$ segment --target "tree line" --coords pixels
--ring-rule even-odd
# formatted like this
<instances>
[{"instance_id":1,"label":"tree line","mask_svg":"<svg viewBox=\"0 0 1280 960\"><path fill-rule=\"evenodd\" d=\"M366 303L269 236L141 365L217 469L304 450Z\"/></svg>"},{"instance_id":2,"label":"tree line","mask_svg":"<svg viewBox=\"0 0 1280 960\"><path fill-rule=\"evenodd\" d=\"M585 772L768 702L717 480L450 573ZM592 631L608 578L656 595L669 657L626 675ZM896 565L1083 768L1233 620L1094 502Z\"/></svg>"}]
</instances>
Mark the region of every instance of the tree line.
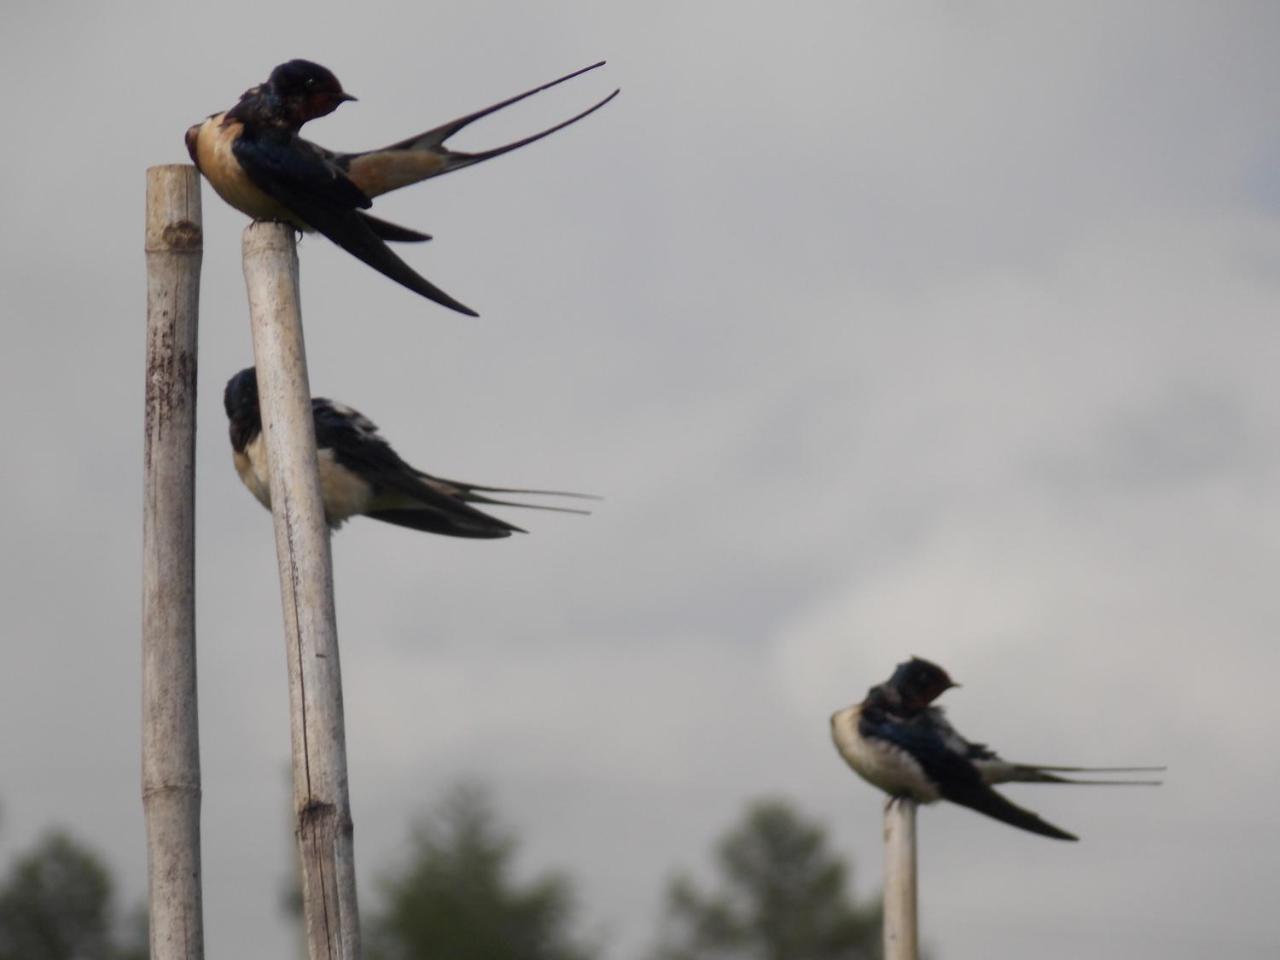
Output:
<instances>
[{"instance_id":1,"label":"tree line","mask_svg":"<svg viewBox=\"0 0 1280 960\"><path fill-rule=\"evenodd\" d=\"M578 932L578 899L573 881L563 872L549 871L522 883L513 873L518 838L500 822L486 791L474 785L456 788L412 826L401 862L388 867L374 887L365 923L366 957L382 960L602 960L608 946ZM833 851L823 826L781 798L755 800L712 847L714 882L701 886L685 871L668 880L661 926L643 960L879 960L880 918L877 897L865 905L852 896L852 865ZM147 960L145 910L122 910L116 902L112 877L98 854L66 832L53 831L15 859L0 882L0 960ZM300 915L296 896L286 897L286 911Z\"/></svg>"}]
</instances>

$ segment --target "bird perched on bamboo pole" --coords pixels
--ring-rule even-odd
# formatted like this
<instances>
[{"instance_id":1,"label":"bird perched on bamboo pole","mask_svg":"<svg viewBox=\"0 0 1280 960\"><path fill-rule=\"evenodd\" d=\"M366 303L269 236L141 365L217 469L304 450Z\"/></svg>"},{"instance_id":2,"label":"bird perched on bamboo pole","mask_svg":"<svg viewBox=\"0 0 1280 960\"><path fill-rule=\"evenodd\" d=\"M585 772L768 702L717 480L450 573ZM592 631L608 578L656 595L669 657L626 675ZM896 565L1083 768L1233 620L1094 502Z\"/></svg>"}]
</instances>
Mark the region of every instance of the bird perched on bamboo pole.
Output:
<instances>
[{"instance_id":1,"label":"bird perched on bamboo pole","mask_svg":"<svg viewBox=\"0 0 1280 960\"><path fill-rule=\"evenodd\" d=\"M899 665L889 680L871 688L863 701L832 714L831 729L836 749L854 771L892 797L909 797L925 805L943 799L971 808L1010 825L1051 838L1074 841L1079 838L1016 805L993 789L993 785L1014 782L1107 785L1158 785L1158 780L1079 779L1062 774L1092 773L1102 774L1164 771L1165 767L1082 767L1016 763L1007 761L983 744L968 741L957 732L932 700L956 685L940 666L916 657Z\"/></svg>"},{"instance_id":2,"label":"bird perched on bamboo pole","mask_svg":"<svg viewBox=\"0 0 1280 960\"><path fill-rule=\"evenodd\" d=\"M376 425L354 409L317 396L312 401L321 491L327 523L334 529L356 514L426 532L464 538L495 539L526 530L474 508L471 503L586 514L586 510L539 504L522 503L485 496L489 493L598 499L590 495L569 492L484 486L440 478L415 469L402 459L379 433ZM229 380L223 393L235 468L242 482L265 507L271 507L270 477L265 448L255 368L245 368Z\"/></svg>"},{"instance_id":3,"label":"bird perched on bamboo pole","mask_svg":"<svg viewBox=\"0 0 1280 960\"><path fill-rule=\"evenodd\" d=\"M344 102L355 100L327 67L299 58L275 67L266 82L247 90L234 106L188 128L184 139L193 162L224 200L256 220L283 220L304 231L316 230L354 256L403 286L445 307L474 317L476 313L425 279L387 246L387 242L422 242L431 236L384 221L367 213L375 196L468 166L529 145L592 114L616 96L618 89L586 110L547 129L503 146L473 153L450 150L444 142L474 121L603 65L603 61L384 148L354 153L334 152L298 136L300 128L309 121L327 115Z\"/></svg>"}]
</instances>

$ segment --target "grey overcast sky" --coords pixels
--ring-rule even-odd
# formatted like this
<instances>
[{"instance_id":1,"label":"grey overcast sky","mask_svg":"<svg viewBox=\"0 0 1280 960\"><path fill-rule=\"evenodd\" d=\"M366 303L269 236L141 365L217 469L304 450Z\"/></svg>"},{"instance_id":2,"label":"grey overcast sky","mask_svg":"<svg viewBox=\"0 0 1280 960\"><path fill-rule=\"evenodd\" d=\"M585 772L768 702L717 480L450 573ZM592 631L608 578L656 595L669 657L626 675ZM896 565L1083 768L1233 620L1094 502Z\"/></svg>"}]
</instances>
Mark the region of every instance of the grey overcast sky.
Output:
<instances>
[{"instance_id":1,"label":"grey overcast sky","mask_svg":"<svg viewBox=\"0 0 1280 960\"><path fill-rule=\"evenodd\" d=\"M1267 3L377 3L13 3L0 35L7 136L0 157L0 372L6 416L0 696L0 864L51 824L68 825L107 855L131 901L146 889L138 762L144 168L184 160L183 131L294 56L324 62L361 100L306 128L322 144L355 150L396 140L603 57L610 66L464 133L456 147L485 147L539 128L621 85L622 97L582 124L515 155L379 200L377 213L436 235L407 259L483 316L473 321L421 301L314 236L301 242L302 284L313 388L371 415L407 458L426 469L479 482L567 487L607 496L590 519L508 511L530 536L472 544L356 521L334 540L357 850L365 906L417 813L460 777L485 779L521 837L524 869L560 865L580 880L584 924L610 944L609 960L635 960L651 941L668 872L704 865L708 845L753 796L781 793L828 822L865 895L879 882L880 798L844 768L828 741L827 718L912 653L941 660L965 686L945 698L957 727L1021 760L1170 764L1161 790L1011 789L1010 795L1084 838L1058 845L951 807L921 813L923 939L945 958L1273 957L1280 948L1275 677L1280 669L1280 446L1280 6ZM238 250L244 219L206 189L200 368L198 582L207 944L210 957L287 957L294 945L277 903L290 861L287 703L271 522L231 471L220 399L223 382L252 357Z\"/></svg>"}]
</instances>

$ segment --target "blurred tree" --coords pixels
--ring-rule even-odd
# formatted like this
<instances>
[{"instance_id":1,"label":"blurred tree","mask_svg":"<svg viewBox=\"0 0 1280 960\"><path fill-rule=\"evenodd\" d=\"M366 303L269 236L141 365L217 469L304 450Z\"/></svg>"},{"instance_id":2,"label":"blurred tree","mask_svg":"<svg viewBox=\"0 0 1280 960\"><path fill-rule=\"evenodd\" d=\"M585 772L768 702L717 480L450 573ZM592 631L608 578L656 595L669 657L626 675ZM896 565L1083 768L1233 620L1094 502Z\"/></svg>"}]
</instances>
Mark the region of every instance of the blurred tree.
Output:
<instances>
[{"instance_id":1,"label":"blurred tree","mask_svg":"<svg viewBox=\"0 0 1280 960\"><path fill-rule=\"evenodd\" d=\"M141 923L141 941L136 916L128 934L118 939L111 877L97 856L65 833L53 832L42 838L30 852L18 858L0 888L0 960L146 960L145 918Z\"/></svg>"},{"instance_id":2,"label":"blurred tree","mask_svg":"<svg viewBox=\"0 0 1280 960\"><path fill-rule=\"evenodd\" d=\"M823 827L805 819L782 799L753 802L741 823L719 841L715 852L721 887L714 893L703 893L688 876L677 876L669 885L663 935L654 960L872 960L881 956L880 908L857 906L848 891L850 868L829 850Z\"/></svg>"},{"instance_id":3,"label":"blurred tree","mask_svg":"<svg viewBox=\"0 0 1280 960\"><path fill-rule=\"evenodd\" d=\"M146 906L139 903L125 917L121 926L121 933L115 956L117 960L149 960L149 918Z\"/></svg>"},{"instance_id":4,"label":"blurred tree","mask_svg":"<svg viewBox=\"0 0 1280 960\"><path fill-rule=\"evenodd\" d=\"M406 863L381 883L382 905L367 925L368 956L373 960L547 960L593 960L597 951L574 940L569 931L573 897L570 883L563 876L548 874L522 886L511 878L511 862L516 844L509 833L497 826L486 793L475 785L455 788L447 797L439 813L420 820L412 831Z\"/></svg>"}]
</instances>

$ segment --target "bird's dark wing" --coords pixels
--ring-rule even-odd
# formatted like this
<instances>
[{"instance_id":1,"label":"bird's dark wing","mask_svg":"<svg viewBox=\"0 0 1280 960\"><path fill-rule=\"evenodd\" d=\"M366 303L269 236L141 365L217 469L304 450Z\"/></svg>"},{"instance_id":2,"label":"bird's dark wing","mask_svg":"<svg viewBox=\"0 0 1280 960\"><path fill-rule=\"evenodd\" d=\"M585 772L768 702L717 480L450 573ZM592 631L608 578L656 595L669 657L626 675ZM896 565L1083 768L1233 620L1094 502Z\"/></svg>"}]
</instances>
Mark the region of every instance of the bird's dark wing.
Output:
<instances>
[{"instance_id":1,"label":"bird's dark wing","mask_svg":"<svg viewBox=\"0 0 1280 960\"><path fill-rule=\"evenodd\" d=\"M331 449L336 462L368 483L374 491L373 503L365 515L378 520L425 531L459 537L482 538L501 538L516 532L525 532L521 528L477 510L458 498L439 491L421 481L417 474L377 432L376 426L357 412L322 398L314 398L312 404L318 449Z\"/></svg>"},{"instance_id":2,"label":"bird's dark wing","mask_svg":"<svg viewBox=\"0 0 1280 960\"><path fill-rule=\"evenodd\" d=\"M284 141L240 136L233 146L234 155L252 182L291 211L304 222L359 259L401 285L443 306L471 316L478 314L422 277L387 246L386 239L405 239L410 230L372 219L360 212L372 205L370 199L325 157L325 152L296 137ZM389 231L399 235L386 236Z\"/></svg>"},{"instance_id":3,"label":"bird's dark wing","mask_svg":"<svg viewBox=\"0 0 1280 960\"><path fill-rule=\"evenodd\" d=\"M940 726L927 710L914 718L905 718L882 708L870 709L864 706L859 723L859 730L865 736L882 740L904 749L918 762L930 780L941 786L946 782L966 783L982 783L980 773L965 754L964 743L945 722Z\"/></svg>"},{"instance_id":4,"label":"bird's dark wing","mask_svg":"<svg viewBox=\"0 0 1280 960\"><path fill-rule=\"evenodd\" d=\"M432 239L431 235L423 233L374 217L369 214L361 212L357 214L373 231L376 235L385 241L394 242L424 242Z\"/></svg>"},{"instance_id":5,"label":"bird's dark wing","mask_svg":"<svg viewBox=\"0 0 1280 960\"><path fill-rule=\"evenodd\" d=\"M1015 805L985 783L981 773L966 753L968 745L948 724L945 729L939 727L927 711L914 719L905 721L874 711L869 717L865 710L860 725L861 732L890 742L904 749L917 761L944 798L1030 832L1062 840L1077 840L1075 836L1050 824L1031 812Z\"/></svg>"},{"instance_id":6,"label":"bird's dark wing","mask_svg":"<svg viewBox=\"0 0 1280 960\"><path fill-rule=\"evenodd\" d=\"M330 159L329 152L295 135L264 133L257 136L240 135L233 143L232 152L246 174L257 186L283 202L285 193L303 206L322 206L334 211L367 210L373 203ZM302 212L290 204L286 204L301 216Z\"/></svg>"},{"instance_id":7,"label":"bird's dark wing","mask_svg":"<svg viewBox=\"0 0 1280 960\"><path fill-rule=\"evenodd\" d=\"M985 814L1006 823L1037 834L1061 840L1076 841L1078 837L1047 822L1034 813L1016 805L990 787L980 782L976 783L942 784L941 792L946 799Z\"/></svg>"},{"instance_id":8,"label":"bird's dark wing","mask_svg":"<svg viewBox=\"0 0 1280 960\"><path fill-rule=\"evenodd\" d=\"M433 507L420 501L412 506L403 508L371 509L365 514L370 518L426 532L463 538L486 539L506 538L515 532L524 533L523 529L491 516L462 503L455 501L443 507Z\"/></svg>"}]
</instances>

